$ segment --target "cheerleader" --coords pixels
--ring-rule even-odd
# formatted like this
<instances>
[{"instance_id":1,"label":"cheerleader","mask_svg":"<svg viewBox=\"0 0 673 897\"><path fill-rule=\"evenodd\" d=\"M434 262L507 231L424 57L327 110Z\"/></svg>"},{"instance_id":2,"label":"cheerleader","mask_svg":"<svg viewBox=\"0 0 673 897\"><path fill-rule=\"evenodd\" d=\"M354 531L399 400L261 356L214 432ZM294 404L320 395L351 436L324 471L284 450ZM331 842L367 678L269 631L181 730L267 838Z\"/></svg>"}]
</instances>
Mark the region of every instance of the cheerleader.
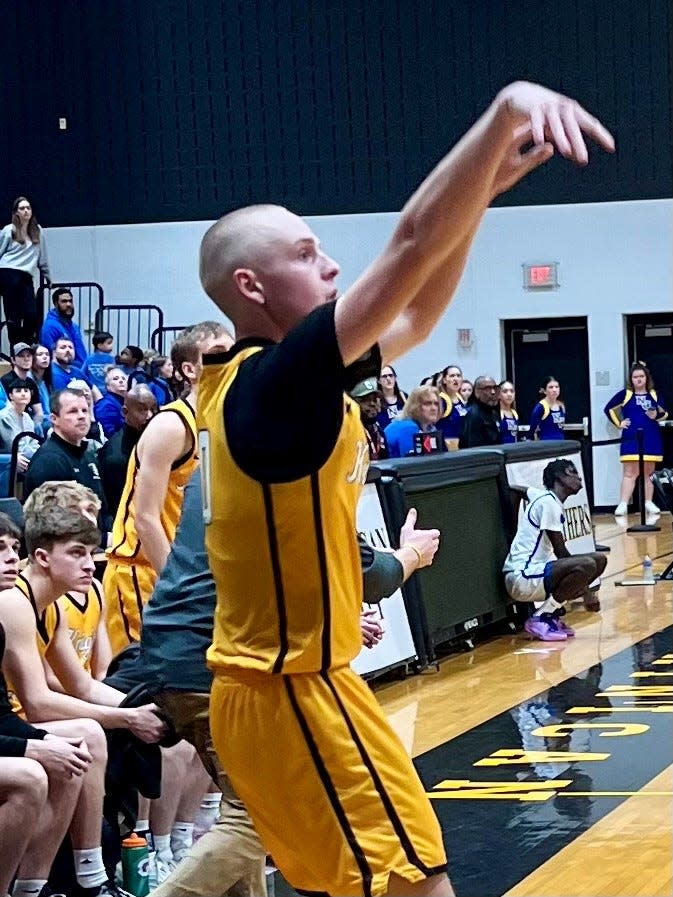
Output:
<instances>
[{"instance_id":1,"label":"cheerleader","mask_svg":"<svg viewBox=\"0 0 673 897\"><path fill-rule=\"evenodd\" d=\"M511 381L503 380L499 385L500 427L500 440L504 444L516 443L517 439L518 425L518 414L514 406L515 402L515 390L514 385Z\"/></svg>"},{"instance_id":2,"label":"cheerleader","mask_svg":"<svg viewBox=\"0 0 673 897\"><path fill-rule=\"evenodd\" d=\"M532 410L530 421L530 439L537 438L541 440L561 440L565 438L561 426L565 423L566 415L564 403L560 399L560 386L558 381L554 376L549 376L544 379L539 392L541 397Z\"/></svg>"},{"instance_id":3,"label":"cheerleader","mask_svg":"<svg viewBox=\"0 0 673 897\"><path fill-rule=\"evenodd\" d=\"M449 449L456 449L463 429L463 419L467 412L468 408L461 395L461 388L463 384L463 373L458 365L449 365L443 370L440 385L441 417L437 425L443 436Z\"/></svg>"},{"instance_id":4,"label":"cheerleader","mask_svg":"<svg viewBox=\"0 0 673 897\"><path fill-rule=\"evenodd\" d=\"M637 440L637 429L643 429L643 445L645 509L650 514L660 514L659 508L653 503L653 485L650 478L655 468L655 464L663 458L662 439L658 422L668 416L658 399L650 372L643 362L635 362L629 368L629 385L613 396L605 406L604 412L610 421L621 430L620 460L623 466L623 471L619 503L615 509L615 515L619 516L628 514L628 504L632 496L639 471L639 454Z\"/></svg>"},{"instance_id":5,"label":"cheerleader","mask_svg":"<svg viewBox=\"0 0 673 897\"><path fill-rule=\"evenodd\" d=\"M392 366L387 365L382 368L379 378L379 382L382 399L381 403L382 409L377 418L379 424L384 431L389 423L397 417L404 407L408 395L402 391L398 385L396 372Z\"/></svg>"}]
</instances>

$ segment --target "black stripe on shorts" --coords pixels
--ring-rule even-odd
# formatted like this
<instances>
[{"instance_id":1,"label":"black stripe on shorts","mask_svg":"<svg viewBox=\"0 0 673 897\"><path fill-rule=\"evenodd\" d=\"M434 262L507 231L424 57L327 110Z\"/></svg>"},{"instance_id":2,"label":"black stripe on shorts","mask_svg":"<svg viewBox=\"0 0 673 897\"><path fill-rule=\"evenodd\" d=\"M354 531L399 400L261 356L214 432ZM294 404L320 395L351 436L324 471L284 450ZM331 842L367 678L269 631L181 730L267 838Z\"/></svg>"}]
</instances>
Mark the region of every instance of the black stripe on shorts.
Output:
<instances>
[{"instance_id":1,"label":"black stripe on shorts","mask_svg":"<svg viewBox=\"0 0 673 897\"><path fill-rule=\"evenodd\" d=\"M372 873L364 852L357 840L339 799L336 787L330 777L304 715L300 707L291 682L287 675L283 679L289 699L317 771L330 803L362 876L364 897L371 897Z\"/></svg>"},{"instance_id":2,"label":"black stripe on shorts","mask_svg":"<svg viewBox=\"0 0 673 897\"><path fill-rule=\"evenodd\" d=\"M372 760L365 748L328 673L324 672L320 674L330 690L337 704L363 762L370 774L373 782L393 828L407 857L408 861L428 877L446 871L446 866L436 867L429 867L419 858L411 840L405 829L403 824Z\"/></svg>"}]
</instances>

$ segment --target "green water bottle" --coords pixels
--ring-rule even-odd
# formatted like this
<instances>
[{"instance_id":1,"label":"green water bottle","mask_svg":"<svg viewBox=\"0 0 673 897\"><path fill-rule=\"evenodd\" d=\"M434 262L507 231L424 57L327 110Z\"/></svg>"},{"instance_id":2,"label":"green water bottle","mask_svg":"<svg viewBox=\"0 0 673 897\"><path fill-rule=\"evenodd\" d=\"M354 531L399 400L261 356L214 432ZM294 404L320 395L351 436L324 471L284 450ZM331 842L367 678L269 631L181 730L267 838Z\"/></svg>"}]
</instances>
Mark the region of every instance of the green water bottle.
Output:
<instances>
[{"instance_id":1,"label":"green water bottle","mask_svg":"<svg viewBox=\"0 0 673 897\"><path fill-rule=\"evenodd\" d=\"M149 850L147 840L134 832L122 841L122 864L124 888L136 897L146 897L149 893Z\"/></svg>"}]
</instances>

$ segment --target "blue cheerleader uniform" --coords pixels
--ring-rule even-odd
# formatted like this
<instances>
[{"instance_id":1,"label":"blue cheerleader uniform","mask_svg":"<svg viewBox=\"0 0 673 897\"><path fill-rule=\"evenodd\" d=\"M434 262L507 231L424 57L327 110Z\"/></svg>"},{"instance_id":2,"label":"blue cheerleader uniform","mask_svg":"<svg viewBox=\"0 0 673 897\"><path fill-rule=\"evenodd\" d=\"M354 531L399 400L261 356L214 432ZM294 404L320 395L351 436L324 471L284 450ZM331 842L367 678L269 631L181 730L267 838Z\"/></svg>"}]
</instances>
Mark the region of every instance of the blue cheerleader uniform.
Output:
<instances>
[{"instance_id":1,"label":"blue cheerleader uniform","mask_svg":"<svg viewBox=\"0 0 673 897\"><path fill-rule=\"evenodd\" d=\"M531 414L530 423L530 438L534 439L537 432L539 440L563 440L565 437L561 425L565 423L566 418L564 405L560 402L557 410L551 410L549 403L546 399L543 399L535 405Z\"/></svg>"},{"instance_id":2,"label":"blue cheerleader uniform","mask_svg":"<svg viewBox=\"0 0 673 897\"><path fill-rule=\"evenodd\" d=\"M667 418L668 413L659 403L655 389L643 394L636 394L630 389L622 389L611 398L604 408L604 412L610 421L617 426L627 417L630 421L630 426L621 431L620 462L637 461L639 457L637 438L637 429L643 429L643 460L657 462L663 460L663 444L658 421ZM657 417L654 421L647 416L647 410L657 410Z\"/></svg>"},{"instance_id":3,"label":"blue cheerleader uniform","mask_svg":"<svg viewBox=\"0 0 673 897\"><path fill-rule=\"evenodd\" d=\"M506 416L502 409L500 412L500 423L499 427L500 433L500 440L502 444L509 444L517 442L518 424L518 414L513 408L511 411L512 417Z\"/></svg>"},{"instance_id":4,"label":"blue cheerleader uniform","mask_svg":"<svg viewBox=\"0 0 673 897\"><path fill-rule=\"evenodd\" d=\"M403 397L398 399L393 403L389 405L384 397L381 401L382 409L375 420L384 431L386 427L394 420L395 420L403 408L407 397Z\"/></svg>"},{"instance_id":5,"label":"blue cheerleader uniform","mask_svg":"<svg viewBox=\"0 0 673 897\"><path fill-rule=\"evenodd\" d=\"M468 406L459 399L452 400L446 393L440 393L442 404L446 406L444 413L437 423L437 429L439 429L445 439L459 439L462 434L463 428L464 418L468 411Z\"/></svg>"}]
</instances>

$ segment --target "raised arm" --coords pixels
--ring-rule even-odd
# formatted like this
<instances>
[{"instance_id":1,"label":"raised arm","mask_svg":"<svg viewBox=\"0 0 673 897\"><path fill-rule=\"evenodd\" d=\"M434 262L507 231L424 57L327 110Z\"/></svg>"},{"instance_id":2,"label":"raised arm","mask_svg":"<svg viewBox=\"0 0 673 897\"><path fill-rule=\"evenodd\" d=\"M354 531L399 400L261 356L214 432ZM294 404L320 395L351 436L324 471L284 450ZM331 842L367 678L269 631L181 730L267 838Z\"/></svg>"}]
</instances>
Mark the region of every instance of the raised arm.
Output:
<instances>
[{"instance_id":1,"label":"raised arm","mask_svg":"<svg viewBox=\"0 0 673 897\"><path fill-rule=\"evenodd\" d=\"M494 196L511 186L532 169L552 156L554 145L562 155L582 165L588 161L583 132L607 150L614 150L614 140L601 124L573 100L538 85L518 81L500 92L491 106L425 180L404 207L393 236L384 251L337 302L336 321L339 345L345 364L353 362L378 340L385 361L423 340L449 302L460 277L470 245L483 214ZM527 139L533 140L534 148L522 156L519 150Z\"/></svg>"}]
</instances>

